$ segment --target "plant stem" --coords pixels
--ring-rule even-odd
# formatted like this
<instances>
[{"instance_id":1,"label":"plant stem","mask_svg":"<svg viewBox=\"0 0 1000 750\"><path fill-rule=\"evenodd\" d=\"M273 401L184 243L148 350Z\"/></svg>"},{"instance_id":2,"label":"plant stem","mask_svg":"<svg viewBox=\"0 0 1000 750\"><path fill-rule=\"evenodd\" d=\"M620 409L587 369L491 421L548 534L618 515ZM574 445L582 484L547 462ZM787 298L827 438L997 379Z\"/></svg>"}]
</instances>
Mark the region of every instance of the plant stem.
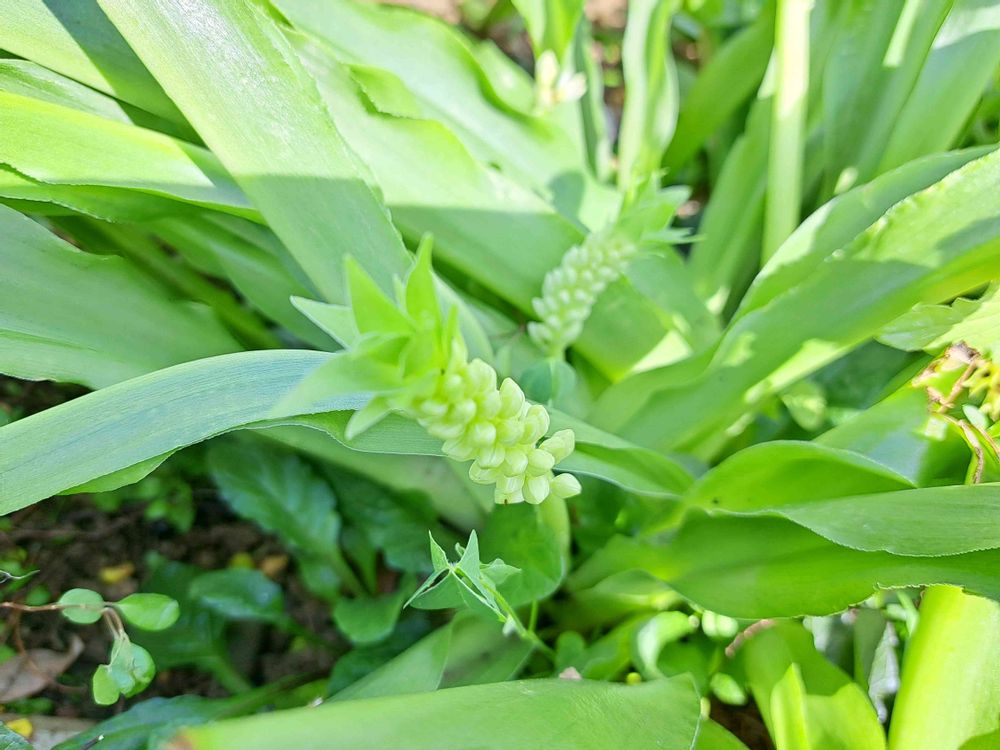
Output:
<instances>
[{"instance_id":1,"label":"plant stem","mask_svg":"<svg viewBox=\"0 0 1000 750\"><path fill-rule=\"evenodd\" d=\"M775 45L777 83L772 105L772 118L768 159L768 173L762 262L766 262L798 226L802 199L802 175L805 120L809 78L809 22L812 0L778 0Z\"/></svg>"}]
</instances>

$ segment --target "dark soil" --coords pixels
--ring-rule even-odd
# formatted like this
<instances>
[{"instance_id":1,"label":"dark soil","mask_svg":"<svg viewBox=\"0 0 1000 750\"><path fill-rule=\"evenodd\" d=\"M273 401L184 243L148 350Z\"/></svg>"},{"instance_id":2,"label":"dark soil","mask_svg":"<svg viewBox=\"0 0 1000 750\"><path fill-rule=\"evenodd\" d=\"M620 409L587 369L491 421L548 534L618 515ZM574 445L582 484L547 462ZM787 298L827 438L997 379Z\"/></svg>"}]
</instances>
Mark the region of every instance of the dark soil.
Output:
<instances>
[{"instance_id":1,"label":"dark soil","mask_svg":"<svg viewBox=\"0 0 1000 750\"><path fill-rule=\"evenodd\" d=\"M327 605L307 593L295 574L285 550L273 538L229 512L210 485L194 487L196 515L190 531L182 533L165 521L145 519L145 502L127 502L110 513L97 508L89 495L72 495L53 498L0 519L0 570L39 571L26 581L0 585L0 599L40 605L55 600L71 587L98 590L107 600L116 600L136 591L147 577L149 553L208 569L224 568L235 562L258 567L283 586L290 615L304 627L330 641L336 641ZM86 648L73 666L56 682L25 705L11 704L8 709L44 713L67 717L105 718L110 711L94 705L89 696L89 680L96 666L107 661L110 638L101 623L90 626L72 625L55 612L26 613L3 610L0 616L0 644L19 652L37 647L65 651L73 635L82 637ZM330 654L312 649L289 651L289 637L270 628L254 628L254 652L234 654L236 664L253 683L267 682L286 675L328 671L333 664ZM0 409L10 418L19 418L46 409L86 392L80 387L0 379ZM195 694L211 697L227 695L212 677L192 668L164 670L136 701L156 696Z\"/></svg>"}]
</instances>

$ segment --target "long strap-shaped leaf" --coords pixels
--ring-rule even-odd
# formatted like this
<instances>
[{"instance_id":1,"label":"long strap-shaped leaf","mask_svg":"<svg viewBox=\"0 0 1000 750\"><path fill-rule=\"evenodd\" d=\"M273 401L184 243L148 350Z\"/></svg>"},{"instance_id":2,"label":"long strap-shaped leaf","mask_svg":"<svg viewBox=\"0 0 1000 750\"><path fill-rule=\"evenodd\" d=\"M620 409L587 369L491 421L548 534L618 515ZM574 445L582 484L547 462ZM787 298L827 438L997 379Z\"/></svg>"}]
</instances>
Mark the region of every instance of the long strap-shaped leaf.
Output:
<instances>
[{"instance_id":1,"label":"long strap-shaped leaf","mask_svg":"<svg viewBox=\"0 0 1000 750\"><path fill-rule=\"evenodd\" d=\"M95 0L0 0L0 16L5 20L0 27L0 48L34 61L124 101L173 121L183 123L183 117L105 16Z\"/></svg>"},{"instance_id":2,"label":"long strap-shaped leaf","mask_svg":"<svg viewBox=\"0 0 1000 750\"><path fill-rule=\"evenodd\" d=\"M630 570L646 570L704 608L739 618L783 617L831 614L864 600L878 589L948 583L994 598L1000 596L1000 550L995 549L938 557L913 557L852 549L834 543L786 519L743 516L715 517L693 512L673 539L665 545L618 536L581 566L568 580L571 591L593 586L612 574Z\"/></svg>"},{"instance_id":3,"label":"long strap-shaped leaf","mask_svg":"<svg viewBox=\"0 0 1000 750\"><path fill-rule=\"evenodd\" d=\"M309 351L281 350L232 354L195 361L162 370L100 390L0 428L0 514L8 513L51 495L139 464L224 432L283 415L274 413L274 405L310 372L334 355ZM348 395L329 399L315 405L315 411L356 408L366 399Z\"/></svg>"},{"instance_id":4,"label":"long strap-shaped leaf","mask_svg":"<svg viewBox=\"0 0 1000 750\"><path fill-rule=\"evenodd\" d=\"M61 185L94 186L137 190L247 216L256 215L244 195L212 154L204 149L154 131L28 96L0 91L0 132L5 133L0 143L0 162L35 180Z\"/></svg>"},{"instance_id":5,"label":"long strap-shaped leaf","mask_svg":"<svg viewBox=\"0 0 1000 750\"><path fill-rule=\"evenodd\" d=\"M407 269L407 254L381 202L360 176L362 167L332 123L308 75L270 17L248 0L100 0L101 7L188 119L242 187L326 298L343 301L343 257L351 253L384 288L391 288L391 278Z\"/></svg>"},{"instance_id":6,"label":"long strap-shaped leaf","mask_svg":"<svg viewBox=\"0 0 1000 750\"><path fill-rule=\"evenodd\" d=\"M185 730L170 746L195 750L219 750L238 747L244 750L272 749L275 736L298 750L344 750L366 746L382 748L406 747L410 750L436 750L440 748L473 748L491 750L538 747L550 750L602 750L613 746L639 749L690 750L695 740L699 723L697 694L689 677L682 676L631 687L597 682L547 679L475 685L422 693L333 702L316 709L300 709L268 714Z\"/></svg>"},{"instance_id":7,"label":"long strap-shaped leaf","mask_svg":"<svg viewBox=\"0 0 1000 750\"><path fill-rule=\"evenodd\" d=\"M209 310L171 300L164 290L126 259L112 256L99 256L81 252L31 220L9 208L0 205L0 301L0 372L22 378L50 378L99 388L163 367L194 359L240 350L240 346L220 325Z\"/></svg>"},{"instance_id":8,"label":"long strap-shaped leaf","mask_svg":"<svg viewBox=\"0 0 1000 750\"><path fill-rule=\"evenodd\" d=\"M628 188L657 169L677 123L679 100L677 74L670 48L670 23L680 3L675 0L639 0L630 4L622 51L622 61L627 92L622 115L619 137L619 185Z\"/></svg>"},{"instance_id":9,"label":"long strap-shaped leaf","mask_svg":"<svg viewBox=\"0 0 1000 750\"><path fill-rule=\"evenodd\" d=\"M544 275L557 265L570 246L582 242L583 233L538 196L509 177L477 162L451 130L438 121L389 113L404 111L411 95L391 74L371 68L350 70L335 59L326 46L292 31L289 36L314 78L337 126L370 168L401 231L415 242L427 231L434 235L436 256L532 315L531 300L538 295ZM659 343L666 333L654 307L626 283L618 282L605 291L576 348L607 374L618 375L627 371ZM427 169L427 153L436 155L433 169ZM663 264L659 256L650 256L650 264Z\"/></svg>"},{"instance_id":10,"label":"long strap-shaped leaf","mask_svg":"<svg viewBox=\"0 0 1000 750\"><path fill-rule=\"evenodd\" d=\"M883 218L820 265L806 280L731 324L704 375L672 388L670 368L649 372L616 385L606 393L599 407L599 427L625 430L623 436L641 444L665 448L691 442L732 423L744 410L875 335L881 328L919 303L946 300L1000 275L1000 201L1000 153L995 152L959 168L939 182L894 206Z\"/></svg>"},{"instance_id":11,"label":"long strap-shaped leaf","mask_svg":"<svg viewBox=\"0 0 1000 750\"><path fill-rule=\"evenodd\" d=\"M376 66L397 75L418 99L422 115L445 123L481 162L495 164L523 184L550 195L555 206L567 216L576 218L591 228L601 228L616 208L617 198L614 191L594 180L567 133L549 120L514 110L503 103L461 32L433 18L401 8L390 8L347 0L333 4L311 0L278 0L274 4L297 28L329 42L344 60ZM515 67L504 72L509 76L524 75Z\"/></svg>"}]
</instances>

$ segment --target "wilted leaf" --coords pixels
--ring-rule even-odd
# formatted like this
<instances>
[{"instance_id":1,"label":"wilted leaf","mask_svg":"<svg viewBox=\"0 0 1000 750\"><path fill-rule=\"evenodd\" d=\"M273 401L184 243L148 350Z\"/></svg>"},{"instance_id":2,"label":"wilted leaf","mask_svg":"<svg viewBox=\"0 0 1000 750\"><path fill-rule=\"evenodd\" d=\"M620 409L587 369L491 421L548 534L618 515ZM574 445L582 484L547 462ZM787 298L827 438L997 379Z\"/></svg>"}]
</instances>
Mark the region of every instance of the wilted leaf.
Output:
<instances>
[{"instance_id":1,"label":"wilted leaf","mask_svg":"<svg viewBox=\"0 0 1000 750\"><path fill-rule=\"evenodd\" d=\"M74 663L83 650L83 641L75 635L70 642L69 651L59 652L47 649L30 649L23 653L14 656L0 663L0 702L7 703L34 695L48 687Z\"/></svg>"}]
</instances>

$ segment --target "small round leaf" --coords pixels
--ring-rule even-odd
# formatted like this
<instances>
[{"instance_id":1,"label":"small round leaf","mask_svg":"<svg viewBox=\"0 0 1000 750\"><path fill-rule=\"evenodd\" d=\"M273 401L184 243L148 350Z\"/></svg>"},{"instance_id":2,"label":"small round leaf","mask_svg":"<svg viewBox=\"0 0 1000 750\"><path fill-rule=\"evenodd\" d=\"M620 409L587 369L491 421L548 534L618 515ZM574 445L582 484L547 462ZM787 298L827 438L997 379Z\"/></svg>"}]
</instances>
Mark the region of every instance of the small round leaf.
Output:
<instances>
[{"instance_id":1,"label":"small round leaf","mask_svg":"<svg viewBox=\"0 0 1000 750\"><path fill-rule=\"evenodd\" d=\"M151 631L163 630L173 625L179 617L179 607L177 602L172 598L159 594L138 593L128 596L116 603L116 607L129 623L141 629Z\"/></svg>"},{"instance_id":2,"label":"small round leaf","mask_svg":"<svg viewBox=\"0 0 1000 750\"><path fill-rule=\"evenodd\" d=\"M120 693L118 686L113 676L109 665L101 665L95 670L92 680L92 689L95 702L100 705L112 705L117 701Z\"/></svg>"},{"instance_id":3,"label":"small round leaf","mask_svg":"<svg viewBox=\"0 0 1000 750\"><path fill-rule=\"evenodd\" d=\"M105 605L103 597L95 591L79 588L75 588L64 593L57 603L68 607L60 611L64 617L72 622L79 624L91 624L97 622L101 617Z\"/></svg>"}]
</instances>

